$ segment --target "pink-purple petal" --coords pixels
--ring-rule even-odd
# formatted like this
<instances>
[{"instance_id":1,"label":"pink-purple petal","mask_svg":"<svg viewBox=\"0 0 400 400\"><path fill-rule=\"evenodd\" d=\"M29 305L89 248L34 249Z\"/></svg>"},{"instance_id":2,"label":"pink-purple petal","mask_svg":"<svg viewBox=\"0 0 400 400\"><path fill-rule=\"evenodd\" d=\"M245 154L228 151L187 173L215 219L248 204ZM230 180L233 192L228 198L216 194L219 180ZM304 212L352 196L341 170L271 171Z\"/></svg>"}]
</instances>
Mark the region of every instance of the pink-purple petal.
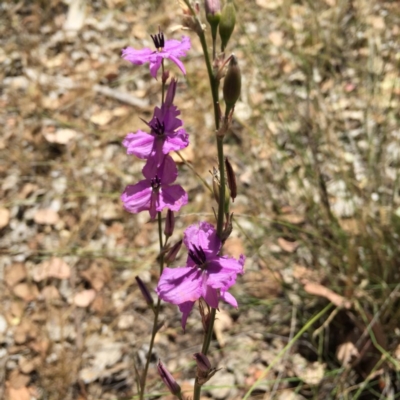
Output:
<instances>
[{"instance_id":1,"label":"pink-purple petal","mask_svg":"<svg viewBox=\"0 0 400 400\"><path fill-rule=\"evenodd\" d=\"M184 75L186 75L186 71L184 65L178 58L173 55L170 55L168 58L175 63Z\"/></svg>"},{"instance_id":2,"label":"pink-purple petal","mask_svg":"<svg viewBox=\"0 0 400 400\"><path fill-rule=\"evenodd\" d=\"M134 185L128 185L120 197L126 210L132 213L137 213L149 209L150 204L150 200L152 189L151 189L149 181L144 180Z\"/></svg>"},{"instance_id":3,"label":"pink-purple petal","mask_svg":"<svg viewBox=\"0 0 400 400\"><path fill-rule=\"evenodd\" d=\"M181 129L169 137L165 140L163 148L163 152L166 154L172 151L177 151L183 149L187 147L189 143L189 136L185 130Z\"/></svg>"},{"instance_id":4,"label":"pink-purple petal","mask_svg":"<svg viewBox=\"0 0 400 400\"><path fill-rule=\"evenodd\" d=\"M203 291L202 296L209 306L213 308L218 308L218 304L219 296L216 290L207 285L205 285L203 289Z\"/></svg>"},{"instance_id":5,"label":"pink-purple petal","mask_svg":"<svg viewBox=\"0 0 400 400\"><path fill-rule=\"evenodd\" d=\"M152 77L156 78L157 77L157 73L161 65L163 57L161 57L158 55L156 56L151 56L150 59L150 72L152 76Z\"/></svg>"},{"instance_id":6,"label":"pink-purple petal","mask_svg":"<svg viewBox=\"0 0 400 400\"><path fill-rule=\"evenodd\" d=\"M182 317L181 324L183 331L185 331L186 323L189 315L194 306L194 302L188 301L190 302L186 302L179 305L179 309L182 313Z\"/></svg>"},{"instance_id":7,"label":"pink-purple petal","mask_svg":"<svg viewBox=\"0 0 400 400\"><path fill-rule=\"evenodd\" d=\"M160 202L159 206L158 211L160 211L165 208L171 209L173 211L179 211L181 207L188 203L188 198L187 194L184 190L180 185L173 185L168 187L163 188L160 194Z\"/></svg>"},{"instance_id":8,"label":"pink-purple petal","mask_svg":"<svg viewBox=\"0 0 400 400\"><path fill-rule=\"evenodd\" d=\"M234 296L227 292L221 292L221 294L220 296L222 300L236 308L238 307L238 305L237 301Z\"/></svg>"},{"instance_id":9,"label":"pink-purple petal","mask_svg":"<svg viewBox=\"0 0 400 400\"><path fill-rule=\"evenodd\" d=\"M122 143L127 149L127 154L132 154L142 159L147 159L151 153L154 143L154 136L140 130L135 133L128 133Z\"/></svg>"},{"instance_id":10,"label":"pink-purple petal","mask_svg":"<svg viewBox=\"0 0 400 400\"><path fill-rule=\"evenodd\" d=\"M173 304L179 305L186 302L194 302L200 298L202 294L202 287L201 283L202 279L202 272L190 267L172 268L165 267L159 281L156 291L159 297L163 300Z\"/></svg>"},{"instance_id":11,"label":"pink-purple petal","mask_svg":"<svg viewBox=\"0 0 400 400\"><path fill-rule=\"evenodd\" d=\"M193 250L194 248L193 246L201 247L206 253L216 254L220 251L221 243L217 236L216 231L213 225L206 222L201 222L198 224L194 224L190 226L185 230L184 235L184 243L188 249Z\"/></svg>"},{"instance_id":12,"label":"pink-purple petal","mask_svg":"<svg viewBox=\"0 0 400 400\"><path fill-rule=\"evenodd\" d=\"M187 36L182 36L182 37L181 41L175 40L176 39L171 39L166 41L164 47L164 51L170 53L168 54L173 54L178 57L181 57L186 56L186 52L191 48L190 38Z\"/></svg>"},{"instance_id":13,"label":"pink-purple petal","mask_svg":"<svg viewBox=\"0 0 400 400\"><path fill-rule=\"evenodd\" d=\"M131 47L128 47L122 50L122 57L126 60L136 65L140 65L142 64L150 61L150 58L154 52L154 51L148 48L137 50Z\"/></svg>"},{"instance_id":14,"label":"pink-purple petal","mask_svg":"<svg viewBox=\"0 0 400 400\"><path fill-rule=\"evenodd\" d=\"M174 182L175 182L176 179L178 175L178 170L175 162L174 161L171 156L167 155L166 154L163 161L160 166L158 173L159 178L160 178L163 185L168 185Z\"/></svg>"}]
</instances>

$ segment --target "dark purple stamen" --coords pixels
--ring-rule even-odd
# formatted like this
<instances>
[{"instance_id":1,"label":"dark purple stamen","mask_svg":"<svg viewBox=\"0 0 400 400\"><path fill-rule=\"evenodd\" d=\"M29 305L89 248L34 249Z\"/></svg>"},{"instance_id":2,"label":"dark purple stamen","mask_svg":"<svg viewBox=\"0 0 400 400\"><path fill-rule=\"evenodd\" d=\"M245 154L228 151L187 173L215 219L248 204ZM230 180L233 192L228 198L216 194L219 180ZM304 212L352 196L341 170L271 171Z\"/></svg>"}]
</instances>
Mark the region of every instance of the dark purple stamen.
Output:
<instances>
[{"instance_id":1,"label":"dark purple stamen","mask_svg":"<svg viewBox=\"0 0 400 400\"><path fill-rule=\"evenodd\" d=\"M161 180L158 176L157 174L154 178L152 178L150 182L151 182L151 187L154 189L159 189L161 186Z\"/></svg>"},{"instance_id":2,"label":"dark purple stamen","mask_svg":"<svg viewBox=\"0 0 400 400\"><path fill-rule=\"evenodd\" d=\"M161 136L164 134L165 130L165 126L164 122L160 122L158 118L156 118L156 121L151 124L152 131L156 134L156 135Z\"/></svg>"},{"instance_id":3,"label":"dark purple stamen","mask_svg":"<svg viewBox=\"0 0 400 400\"><path fill-rule=\"evenodd\" d=\"M151 35L152 38L155 46L158 49L156 50L163 49L165 44L164 37L163 33L161 32L155 35Z\"/></svg>"},{"instance_id":4,"label":"dark purple stamen","mask_svg":"<svg viewBox=\"0 0 400 400\"><path fill-rule=\"evenodd\" d=\"M193 246L194 250L189 250L188 253L189 257L194 261L196 265L200 267L206 263L206 256L204 250L199 246L198 248L197 246L193 244Z\"/></svg>"}]
</instances>

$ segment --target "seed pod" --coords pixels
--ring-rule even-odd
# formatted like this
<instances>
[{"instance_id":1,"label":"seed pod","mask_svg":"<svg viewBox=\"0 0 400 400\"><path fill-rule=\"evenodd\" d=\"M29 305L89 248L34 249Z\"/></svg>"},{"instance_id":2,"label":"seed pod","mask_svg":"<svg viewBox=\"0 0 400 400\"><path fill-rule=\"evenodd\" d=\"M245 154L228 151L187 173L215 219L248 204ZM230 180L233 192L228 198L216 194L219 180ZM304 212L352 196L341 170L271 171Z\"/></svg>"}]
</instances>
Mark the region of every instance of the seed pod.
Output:
<instances>
[{"instance_id":1,"label":"seed pod","mask_svg":"<svg viewBox=\"0 0 400 400\"><path fill-rule=\"evenodd\" d=\"M230 197L234 203L234 201L237 195L237 190L236 177L234 171L230 162L228 158L226 156L225 160L225 164L227 179L227 181L230 193Z\"/></svg>"},{"instance_id":2,"label":"seed pod","mask_svg":"<svg viewBox=\"0 0 400 400\"><path fill-rule=\"evenodd\" d=\"M168 209L165 224L164 233L166 237L168 237L172 236L174 230L175 222L174 212L172 210Z\"/></svg>"},{"instance_id":3,"label":"seed pod","mask_svg":"<svg viewBox=\"0 0 400 400\"><path fill-rule=\"evenodd\" d=\"M233 31L235 26L236 20L236 11L234 5L232 1L228 0L228 1L224 6L222 10L220 19L219 28L219 33L221 40L221 52L224 52Z\"/></svg>"},{"instance_id":4,"label":"seed pod","mask_svg":"<svg viewBox=\"0 0 400 400\"><path fill-rule=\"evenodd\" d=\"M225 115L229 114L229 111L233 108L239 97L241 92L241 74L237 59L233 54L229 63L226 75L224 79L223 90L223 94L224 100L226 104L227 109L226 110Z\"/></svg>"}]
</instances>

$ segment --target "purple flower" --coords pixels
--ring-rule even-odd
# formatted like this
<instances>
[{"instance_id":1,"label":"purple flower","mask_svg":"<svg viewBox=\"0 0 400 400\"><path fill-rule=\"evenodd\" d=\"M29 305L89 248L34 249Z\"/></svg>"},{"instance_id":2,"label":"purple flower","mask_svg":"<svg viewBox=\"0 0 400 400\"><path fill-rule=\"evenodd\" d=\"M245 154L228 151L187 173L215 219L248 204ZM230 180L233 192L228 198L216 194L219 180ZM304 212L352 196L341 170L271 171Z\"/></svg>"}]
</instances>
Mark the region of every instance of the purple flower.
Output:
<instances>
[{"instance_id":1,"label":"purple flower","mask_svg":"<svg viewBox=\"0 0 400 400\"><path fill-rule=\"evenodd\" d=\"M169 59L177 65L184 75L186 72L183 64L178 58L186 56L186 52L191 48L190 37L182 36L182 41L175 40L173 39L165 41L163 33L159 33L151 36L155 45L156 49L155 51L149 48L145 48L140 50L137 50L131 47L128 47L122 50L122 57L128 61L136 65L141 65L147 62L150 62L150 73L155 79L163 59L165 58Z\"/></svg>"},{"instance_id":2,"label":"purple flower","mask_svg":"<svg viewBox=\"0 0 400 400\"><path fill-rule=\"evenodd\" d=\"M127 149L127 154L132 154L142 159L146 159L153 158L152 162L159 166L165 154L171 151L180 150L188 146L189 140L187 132L183 128L179 129L182 125L182 120L176 117L181 113L174 104L173 106L173 101L176 89L176 80L172 80L167 92L165 101L161 108L157 107L155 108L153 117L148 125L151 129L150 134L140 130L135 133L129 133L124 139L123 144Z\"/></svg>"},{"instance_id":3,"label":"purple flower","mask_svg":"<svg viewBox=\"0 0 400 400\"><path fill-rule=\"evenodd\" d=\"M145 210L149 210L152 220L156 217L157 212L161 211L165 208L169 209L173 211L178 211L182 206L187 204L188 200L187 194L180 185L170 185L176 180L178 173L176 165L171 157L167 155L158 167L151 163L147 163L142 171L145 179L134 185L128 185L121 196L124 207L128 212L134 213L138 213Z\"/></svg>"},{"instance_id":4,"label":"purple flower","mask_svg":"<svg viewBox=\"0 0 400 400\"><path fill-rule=\"evenodd\" d=\"M156 291L159 297L163 300L179 306L182 316L182 326L185 330L186 321L195 301L202 297L212 308L217 308L220 298L233 306L237 308L237 300L226 291L235 283L238 274L243 274L243 269L245 258L242 254L238 260L224 256L218 256L221 247L221 243L212 224L203 222L189 226L184 233L184 242L188 250L188 259L185 267L175 268L165 267L159 281Z\"/></svg>"}]
</instances>

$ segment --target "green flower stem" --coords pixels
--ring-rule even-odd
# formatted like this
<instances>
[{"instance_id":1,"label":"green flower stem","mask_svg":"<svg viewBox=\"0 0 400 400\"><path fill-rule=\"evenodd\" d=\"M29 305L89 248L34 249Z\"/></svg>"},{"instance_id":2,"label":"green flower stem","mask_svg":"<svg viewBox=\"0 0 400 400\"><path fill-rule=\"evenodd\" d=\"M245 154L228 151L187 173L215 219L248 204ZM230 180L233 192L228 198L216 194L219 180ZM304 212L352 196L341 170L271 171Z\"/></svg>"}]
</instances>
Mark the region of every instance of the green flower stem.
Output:
<instances>
[{"instance_id":1,"label":"green flower stem","mask_svg":"<svg viewBox=\"0 0 400 400\"><path fill-rule=\"evenodd\" d=\"M147 355L145 367L143 374L141 378L140 387L140 400L143 400L144 398L145 389L148 370L150 362L151 355L153 347L156 334L158 330L158 318L160 309L161 299L159 298L157 302L156 306L154 309L154 319L151 338Z\"/></svg>"},{"instance_id":2,"label":"green flower stem","mask_svg":"<svg viewBox=\"0 0 400 400\"><path fill-rule=\"evenodd\" d=\"M225 187L224 155L223 144L223 136L218 136L218 132L220 127L220 114L218 90L219 88L219 83L214 74L212 65L208 51L207 44L204 32L201 27L202 25L193 8L188 0L184 0L186 5L188 6L196 23L198 28L196 32L199 37L203 52L209 79L213 103L216 136L217 140L218 161L220 176L220 186L218 210L217 221L217 235L221 238L223 229L224 221ZM216 309L212 309L210 315L207 331L204 337L202 349L202 354L207 355L211 341L216 312ZM196 379L194 390L194 395L193 400L199 400L201 395L201 386ZM213 43L213 53L215 50L215 43Z\"/></svg>"},{"instance_id":3,"label":"green flower stem","mask_svg":"<svg viewBox=\"0 0 400 400\"><path fill-rule=\"evenodd\" d=\"M147 355L145 367L140 381L140 400L143 400L144 398L145 389L147 376L149 365L155 338L158 330L158 320L160 309L161 300L162 299L158 298L157 303L153 310L154 310L154 318L152 331L151 338ZM160 254L160 277L163 271L164 261L164 252L162 251L164 247L163 241L163 237L162 222L161 212L158 212L158 230L159 234Z\"/></svg>"},{"instance_id":4,"label":"green flower stem","mask_svg":"<svg viewBox=\"0 0 400 400\"><path fill-rule=\"evenodd\" d=\"M151 338L149 348L146 359L145 370L144 368L143 374L140 381L140 400L143 400L144 396L145 389L147 376L152 350L154 343L155 338L158 328L158 319L160 308L161 300L159 297L155 308L153 308L154 314L154 318ZM162 219L161 212L158 212L157 216L158 224L159 241L160 253L159 261L160 269L160 277L163 271L164 261L164 253L163 251L164 247L163 238ZM162 90L161 101L164 105L165 87L165 83L163 79L162 84ZM164 76L164 63L162 60L162 72Z\"/></svg>"}]
</instances>

